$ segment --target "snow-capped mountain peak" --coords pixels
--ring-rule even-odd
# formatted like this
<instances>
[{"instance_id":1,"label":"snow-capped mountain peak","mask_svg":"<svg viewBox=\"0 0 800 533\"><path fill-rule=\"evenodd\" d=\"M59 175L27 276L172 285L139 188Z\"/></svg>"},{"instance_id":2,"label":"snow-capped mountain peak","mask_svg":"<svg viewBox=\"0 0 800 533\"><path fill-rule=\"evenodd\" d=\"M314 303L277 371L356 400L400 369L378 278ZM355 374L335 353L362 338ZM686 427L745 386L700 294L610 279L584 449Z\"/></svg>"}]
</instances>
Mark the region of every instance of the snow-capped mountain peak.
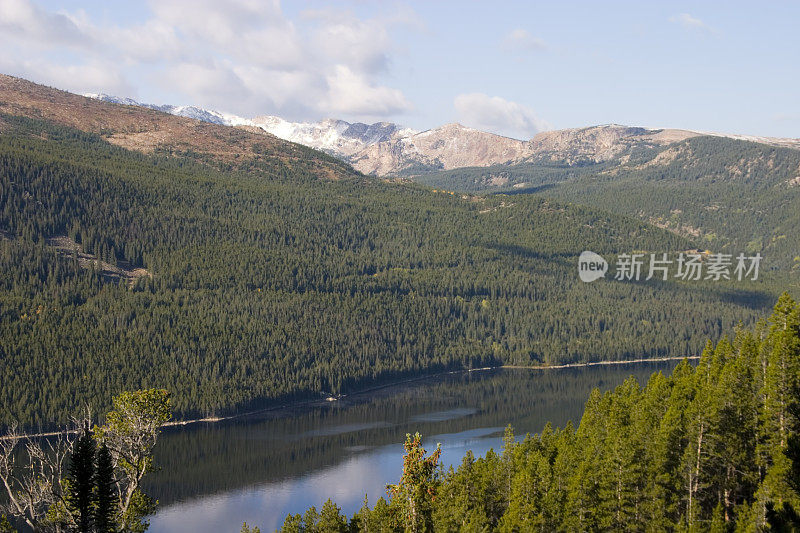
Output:
<instances>
[{"instance_id":1,"label":"snow-capped mountain peak","mask_svg":"<svg viewBox=\"0 0 800 533\"><path fill-rule=\"evenodd\" d=\"M352 123L337 119L327 119L317 122L291 122L276 116L261 116L250 119L227 113L191 106L159 105L142 103L132 99L103 94L86 93L87 97L117 104L144 107L184 117L227 126L254 126L280 138L322 150L337 156L347 158L373 144L418 133L416 131L387 122L380 122L372 124Z\"/></svg>"}]
</instances>

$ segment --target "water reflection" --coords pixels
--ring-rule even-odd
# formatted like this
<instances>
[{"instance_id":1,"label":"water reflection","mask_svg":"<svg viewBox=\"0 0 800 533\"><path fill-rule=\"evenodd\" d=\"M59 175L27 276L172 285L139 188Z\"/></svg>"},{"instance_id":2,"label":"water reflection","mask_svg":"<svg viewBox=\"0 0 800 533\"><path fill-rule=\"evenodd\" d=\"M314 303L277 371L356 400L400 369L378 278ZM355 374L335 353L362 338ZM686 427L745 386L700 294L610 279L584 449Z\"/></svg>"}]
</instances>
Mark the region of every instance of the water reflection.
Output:
<instances>
[{"instance_id":1,"label":"water reflection","mask_svg":"<svg viewBox=\"0 0 800 533\"><path fill-rule=\"evenodd\" d=\"M675 363L652 363L541 371L509 370L450 374L308 407L278 411L223 423L175 428L164 434L156 451L156 462L162 469L149 477L147 491L161 501L161 510L151 519L151 532L181 531L208 532L238 531L243 520L272 532L289 513L302 512L311 505L319 507L329 496L349 514L358 509L367 493L371 504L385 493L386 483L396 481L400 474L403 436L408 432L421 431L430 450L440 441L443 446L442 463L458 465L467 449L479 456L500 445L503 428L510 423L518 434L539 432L548 421L560 427L570 420L577 424L589 392L594 386L609 390L631 374L644 381L654 370L669 372Z\"/></svg>"}]
</instances>

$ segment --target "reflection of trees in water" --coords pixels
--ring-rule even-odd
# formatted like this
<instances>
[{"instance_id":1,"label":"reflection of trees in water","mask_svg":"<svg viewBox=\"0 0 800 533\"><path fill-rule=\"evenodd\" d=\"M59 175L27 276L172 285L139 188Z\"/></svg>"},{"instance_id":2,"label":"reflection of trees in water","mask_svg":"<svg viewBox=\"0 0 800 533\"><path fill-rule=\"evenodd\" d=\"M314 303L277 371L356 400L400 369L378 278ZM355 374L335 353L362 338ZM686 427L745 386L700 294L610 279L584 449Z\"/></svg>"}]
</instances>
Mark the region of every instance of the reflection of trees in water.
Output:
<instances>
[{"instance_id":1,"label":"reflection of trees in water","mask_svg":"<svg viewBox=\"0 0 800 533\"><path fill-rule=\"evenodd\" d=\"M401 443L407 433L418 431L426 436L511 424L518 434L539 431L549 421L561 427L569 420L578 421L590 390L595 387L611 389L633 373L641 382L656 370L671 370L675 362L540 371L520 370L499 370L448 375L381 390L324 405L266 414L259 418L242 419L215 424L199 425L165 431L156 449L156 465L162 468L147 478L147 491L166 505L176 501L294 477L334 464L352 450ZM429 419L423 415L440 412L442 416Z\"/></svg>"}]
</instances>

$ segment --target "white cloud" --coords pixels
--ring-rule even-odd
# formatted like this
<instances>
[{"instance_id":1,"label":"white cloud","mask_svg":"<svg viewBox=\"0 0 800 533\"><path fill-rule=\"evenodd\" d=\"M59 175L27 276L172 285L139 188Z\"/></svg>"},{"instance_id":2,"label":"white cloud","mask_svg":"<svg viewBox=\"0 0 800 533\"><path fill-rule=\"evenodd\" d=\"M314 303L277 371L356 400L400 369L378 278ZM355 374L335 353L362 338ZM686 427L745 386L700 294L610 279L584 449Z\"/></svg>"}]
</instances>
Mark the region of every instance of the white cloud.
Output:
<instances>
[{"instance_id":1,"label":"white cloud","mask_svg":"<svg viewBox=\"0 0 800 533\"><path fill-rule=\"evenodd\" d=\"M505 36L502 42L503 47L511 51L525 51L544 50L546 46L545 42L540 38L534 36L526 30L517 28L511 31Z\"/></svg>"},{"instance_id":2,"label":"white cloud","mask_svg":"<svg viewBox=\"0 0 800 533\"><path fill-rule=\"evenodd\" d=\"M243 36L266 29L291 29L291 24L283 15L279 2L271 1L234 0L225 2L214 0L151 0L149 3L155 18L174 27L188 39L201 39L209 43L226 46L234 44Z\"/></svg>"},{"instance_id":3,"label":"white cloud","mask_svg":"<svg viewBox=\"0 0 800 533\"><path fill-rule=\"evenodd\" d=\"M303 14L305 19L315 23L313 35L313 48L330 61L347 65L369 73L375 73L385 70L388 66L388 52L391 48L391 41L387 27L373 20L367 21L361 20L348 13L325 11L308 11Z\"/></svg>"},{"instance_id":4,"label":"white cloud","mask_svg":"<svg viewBox=\"0 0 800 533\"><path fill-rule=\"evenodd\" d=\"M153 83L185 100L168 103L201 105L248 116L273 113L296 119L345 114L343 118L384 117L413 108L401 91L384 85L380 78L389 71L393 43L389 31L395 24L411 25L415 17L406 13L401 18L363 19L349 13L326 11L306 12L293 21L284 14L278 1L234 0L223 3L213 0L151 0L149 18L135 24L116 26L94 22L84 11L54 13L40 7L32 0L0 0L0 46L6 59L0 63L8 73L79 92L108 92L129 91L120 96L138 97L134 85ZM8 59L24 57L27 61Z\"/></svg>"},{"instance_id":5,"label":"white cloud","mask_svg":"<svg viewBox=\"0 0 800 533\"><path fill-rule=\"evenodd\" d=\"M50 43L58 45L66 45L78 47L92 44L88 36L81 31L73 18L64 14L46 12L27 0L0 0L0 30L8 38L15 38L28 44L35 44Z\"/></svg>"},{"instance_id":6,"label":"white cloud","mask_svg":"<svg viewBox=\"0 0 800 533\"><path fill-rule=\"evenodd\" d=\"M482 93L459 94L454 101L454 106L461 122L468 126L516 138L527 139L532 137L538 132L551 129L550 125L539 117L530 107L495 96L492 97Z\"/></svg>"},{"instance_id":7,"label":"white cloud","mask_svg":"<svg viewBox=\"0 0 800 533\"><path fill-rule=\"evenodd\" d=\"M265 69L248 65L239 65L233 68L233 72L241 81L246 93L253 100L248 106L262 114L269 109L280 109L291 113L296 112L301 113L305 110L310 109L317 110L317 104L324 98L327 88L324 80L320 79L316 73L300 70L289 71ZM303 99L298 102L298 95L303 95ZM264 92L265 86L271 89Z\"/></svg>"},{"instance_id":8,"label":"white cloud","mask_svg":"<svg viewBox=\"0 0 800 533\"><path fill-rule=\"evenodd\" d=\"M377 118L398 114L409 110L413 107L399 90L381 86L375 86L368 83L364 76L351 71L347 66L337 65L332 74L327 78L329 88L328 99L322 107L330 110L335 113Z\"/></svg>"},{"instance_id":9,"label":"white cloud","mask_svg":"<svg viewBox=\"0 0 800 533\"><path fill-rule=\"evenodd\" d=\"M239 99L246 98L247 92L243 85L241 80L231 69L229 64L211 62L207 64L191 63L182 63L172 66L166 74L165 80L172 87L177 89L203 104L225 98L234 98Z\"/></svg>"},{"instance_id":10,"label":"white cloud","mask_svg":"<svg viewBox=\"0 0 800 533\"><path fill-rule=\"evenodd\" d=\"M78 93L86 92L86 87L101 88L106 92L116 94L132 94L135 88L115 69L115 65L100 61L89 61L84 63L68 64L38 59L27 60L22 58L22 54L0 54L0 72L30 78L53 87ZM5 50L9 49L0 38L0 49Z\"/></svg>"},{"instance_id":11,"label":"white cloud","mask_svg":"<svg viewBox=\"0 0 800 533\"><path fill-rule=\"evenodd\" d=\"M700 19L693 16L687 13L681 13L681 14L670 17L669 21L679 25L688 30L716 34L717 30L710 26Z\"/></svg>"},{"instance_id":12,"label":"white cloud","mask_svg":"<svg viewBox=\"0 0 800 533\"><path fill-rule=\"evenodd\" d=\"M172 61L179 60L183 52L183 45L174 27L157 19L151 19L140 25L122 28L95 26L87 21L81 25L85 34L92 36L93 41L110 48L118 59L128 64L147 63L155 63L161 61Z\"/></svg>"}]
</instances>

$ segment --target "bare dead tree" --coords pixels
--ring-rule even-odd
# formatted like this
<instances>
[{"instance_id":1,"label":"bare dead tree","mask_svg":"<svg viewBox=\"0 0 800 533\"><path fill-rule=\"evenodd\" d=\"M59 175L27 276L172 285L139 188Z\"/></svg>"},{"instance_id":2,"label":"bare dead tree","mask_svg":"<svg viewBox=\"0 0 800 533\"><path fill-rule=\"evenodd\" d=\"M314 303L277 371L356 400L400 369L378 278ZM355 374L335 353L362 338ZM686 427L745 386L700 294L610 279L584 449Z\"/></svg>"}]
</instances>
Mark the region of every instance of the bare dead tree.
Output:
<instances>
[{"instance_id":1,"label":"bare dead tree","mask_svg":"<svg viewBox=\"0 0 800 533\"><path fill-rule=\"evenodd\" d=\"M65 525L72 521L70 513L65 503L63 485L64 474L75 440L74 433L68 431L54 438L42 439L34 439L20 434L17 426L13 425L0 442L0 479L8 499L4 511L23 520L33 531L61 531Z\"/></svg>"}]
</instances>

